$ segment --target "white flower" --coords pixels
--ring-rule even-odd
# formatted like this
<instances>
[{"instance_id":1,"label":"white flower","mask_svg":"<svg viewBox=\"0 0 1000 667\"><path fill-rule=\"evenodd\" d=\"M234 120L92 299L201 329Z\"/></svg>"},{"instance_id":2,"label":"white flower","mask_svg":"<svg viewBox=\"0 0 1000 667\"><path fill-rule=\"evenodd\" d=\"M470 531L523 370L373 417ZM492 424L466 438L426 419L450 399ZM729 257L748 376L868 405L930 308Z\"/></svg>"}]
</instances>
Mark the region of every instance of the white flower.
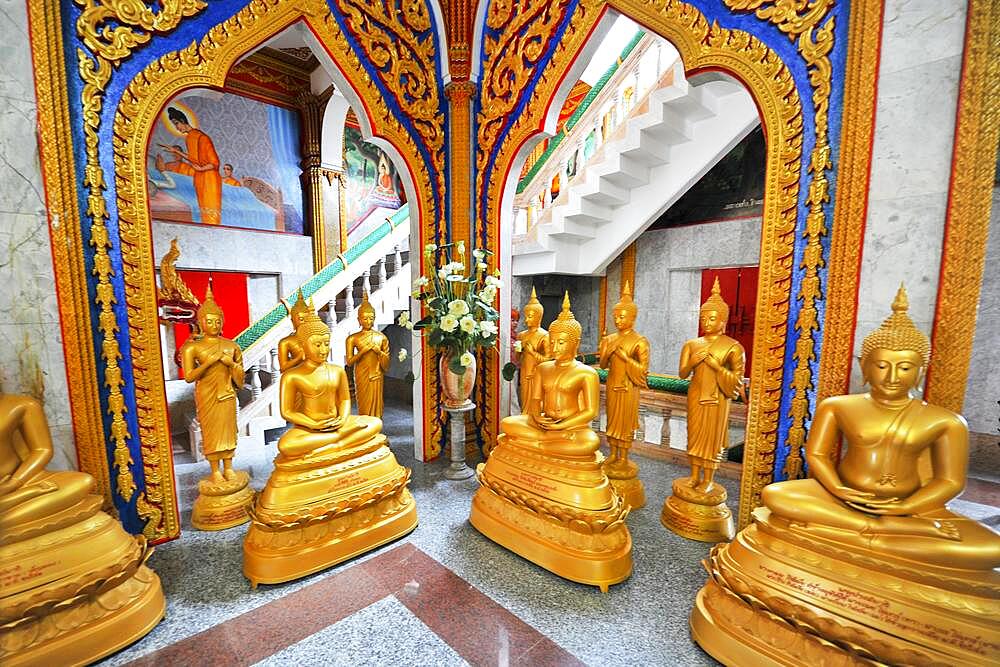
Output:
<instances>
[{"instance_id":1,"label":"white flower","mask_svg":"<svg viewBox=\"0 0 1000 667\"><path fill-rule=\"evenodd\" d=\"M496 325L493 321L485 320L479 324L480 332L483 338L488 338L496 334L498 330Z\"/></svg>"},{"instance_id":2,"label":"white flower","mask_svg":"<svg viewBox=\"0 0 1000 667\"><path fill-rule=\"evenodd\" d=\"M414 281L413 286L414 291L420 291L421 288L429 284L429 279L425 276L420 276Z\"/></svg>"},{"instance_id":3,"label":"white flower","mask_svg":"<svg viewBox=\"0 0 1000 667\"><path fill-rule=\"evenodd\" d=\"M479 249L474 249L472 253L473 257L477 260L482 260L485 256L485 252Z\"/></svg>"},{"instance_id":4,"label":"white flower","mask_svg":"<svg viewBox=\"0 0 1000 667\"><path fill-rule=\"evenodd\" d=\"M398 353L398 358L399 362L401 362L405 361L408 357L408 353L406 349L405 348L401 348Z\"/></svg>"},{"instance_id":5,"label":"white flower","mask_svg":"<svg viewBox=\"0 0 1000 667\"><path fill-rule=\"evenodd\" d=\"M465 244L464 240L457 242L457 251L460 255L464 255L466 250Z\"/></svg>"},{"instance_id":6,"label":"white flower","mask_svg":"<svg viewBox=\"0 0 1000 667\"><path fill-rule=\"evenodd\" d=\"M518 340L516 341L515 341L513 346L515 351L519 353L522 352L522 341Z\"/></svg>"},{"instance_id":7,"label":"white flower","mask_svg":"<svg viewBox=\"0 0 1000 667\"><path fill-rule=\"evenodd\" d=\"M493 275L490 275L485 278L484 282L486 286L490 286L494 287L498 289L502 288L503 282Z\"/></svg>"},{"instance_id":8,"label":"white flower","mask_svg":"<svg viewBox=\"0 0 1000 667\"><path fill-rule=\"evenodd\" d=\"M460 282L465 280L464 276L457 274L454 274L447 276L446 280L450 282Z\"/></svg>"},{"instance_id":9,"label":"white flower","mask_svg":"<svg viewBox=\"0 0 1000 667\"><path fill-rule=\"evenodd\" d=\"M458 318L449 314L441 318L440 325L440 330L450 333L456 330L459 324Z\"/></svg>"},{"instance_id":10,"label":"white flower","mask_svg":"<svg viewBox=\"0 0 1000 667\"><path fill-rule=\"evenodd\" d=\"M496 296L496 288L490 285L486 285L480 292L479 295L480 299L487 303L492 303Z\"/></svg>"},{"instance_id":11,"label":"white flower","mask_svg":"<svg viewBox=\"0 0 1000 667\"><path fill-rule=\"evenodd\" d=\"M451 301L448 305L448 310L449 314L456 317L460 317L466 315L470 312L469 307L466 301L459 299Z\"/></svg>"},{"instance_id":12,"label":"white flower","mask_svg":"<svg viewBox=\"0 0 1000 667\"><path fill-rule=\"evenodd\" d=\"M456 273L464 269L464 263L456 261L454 261L445 266L453 273Z\"/></svg>"},{"instance_id":13,"label":"white flower","mask_svg":"<svg viewBox=\"0 0 1000 667\"><path fill-rule=\"evenodd\" d=\"M406 326L410 321L410 315L408 311L402 311L397 319L397 324L402 327L406 327Z\"/></svg>"},{"instance_id":14,"label":"white flower","mask_svg":"<svg viewBox=\"0 0 1000 667\"><path fill-rule=\"evenodd\" d=\"M470 352L466 352L461 355L460 359L460 363L463 367L467 367L474 363L474 356Z\"/></svg>"},{"instance_id":15,"label":"white flower","mask_svg":"<svg viewBox=\"0 0 1000 667\"><path fill-rule=\"evenodd\" d=\"M439 269L437 273L441 280L446 280L451 271L446 266Z\"/></svg>"},{"instance_id":16,"label":"white flower","mask_svg":"<svg viewBox=\"0 0 1000 667\"><path fill-rule=\"evenodd\" d=\"M432 253L437 250L437 248L436 244L432 243L426 245L424 249L426 253Z\"/></svg>"},{"instance_id":17,"label":"white flower","mask_svg":"<svg viewBox=\"0 0 1000 667\"><path fill-rule=\"evenodd\" d=\"M462 317L459 323L460 327L464 333L473 333L476 329L476 321L471 315L467 315Z\"/></svg>"},{"instance_id":18,"label":"white flower","mask_svg":"<svg viewBox=\"0 0 1000 667\"><path fill-rule=\"evenodd\" d=\"M486 263L481 261L478 261L476 265L477 270L485 272L488 268Z\"/></svg>"}]
</instances>

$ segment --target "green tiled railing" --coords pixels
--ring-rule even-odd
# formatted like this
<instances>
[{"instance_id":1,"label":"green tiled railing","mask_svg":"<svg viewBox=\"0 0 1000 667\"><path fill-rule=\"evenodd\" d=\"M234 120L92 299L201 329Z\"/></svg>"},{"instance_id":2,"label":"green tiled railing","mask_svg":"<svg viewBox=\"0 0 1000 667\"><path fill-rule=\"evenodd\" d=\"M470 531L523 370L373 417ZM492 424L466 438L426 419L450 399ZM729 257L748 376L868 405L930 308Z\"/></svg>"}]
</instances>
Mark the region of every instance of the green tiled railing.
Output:
<instances>
[{"instance_id":1,"label":"green tiled railing","mask_svg":"<svg viewBox=\"0 0 1000 667\"><path fill-rule=\"evenodd\" d=\"M594 85L574 112L566 122L564 129L551 138L546 149L517 185L516 193L520 195L541 169L565 138L568 132L573 129L587 110L620 67L622 62L627 58L645 35L645 31L638 31L631 41L625 46L615 63L610 67Z\"/></svg>"},{"instance_id":2,"label":"green tiled railing","mask_svg":"<svg viewBox=\"0 0 1000 667\"><path fill-rule=\"evenodd\" d=\"M405 204L382 224L342 254L349 264L354 262L395 229L409 219L409 205ZM269 331L280 323L288 314L284 305L280 303L265 315L253 323L236 337L235 341L244 351L259 340ZM305 282L300 288L305 299L309 299L332 279L347 268L338 257Z\"/></svg>"}]
</instances>

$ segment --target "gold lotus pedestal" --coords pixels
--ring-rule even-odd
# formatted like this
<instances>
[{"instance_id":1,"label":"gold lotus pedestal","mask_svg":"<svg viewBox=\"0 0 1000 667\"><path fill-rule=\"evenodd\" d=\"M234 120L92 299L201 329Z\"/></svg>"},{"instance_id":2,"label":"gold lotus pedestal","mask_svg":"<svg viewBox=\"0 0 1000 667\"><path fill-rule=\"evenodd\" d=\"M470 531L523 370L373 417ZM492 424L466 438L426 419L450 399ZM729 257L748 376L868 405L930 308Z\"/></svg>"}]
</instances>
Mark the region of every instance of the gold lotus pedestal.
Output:
<instances>
[{"instance_id":1,"label":"gold lotus pedestal","mask_svg":"<svg viewBox=\"0 0 1000 667\"><path fill-rule=\"evenodd\" d=\"M577 457L556 457L511 441L507 436L501 435L487 462L478 466L477 474L481 487L474 496L470 518L472 525L487 537L510 550L566 579L600 587L602 591L628 578L632 572L631 537L625 524L628 508L601 470L599 453Z\"/></svg>"},{"instance_id":2,"label":"gold lotus pedestal","mask_svg":"<svg viewBox=\"0 0 1000 667\"><path fill-rule=\"evenodd\" d=\"M416 507L407 486L411 472L399 464L380 433L368 443L323 455L320 461L308 456L290 459L279 454L275 462L275 470L253 508L253 520L244 543L244 573L253 585L279 583L299 578L352 558L405 535L414 529L417 523Z\"/></svg>"},{"instance_id":3,"label":"gold lotus pedestal","mask_svg":"<svg viewBox=\"0 0 1000 667\"><path fill-rule=\"evenodd\" d=\"M234 477L230 480L226 479L219 481L210 476L198 481L199 495L193 506L192 515L192 524L196 529L208 531L222 530L246 523L250 520L250 514L254 501L254 491L249 485L249 474L244 471L234 471Z\"/></svg>"},{"instance_id":4,"label":"gold lotus pedestal","mask_svg":"<svg viewBox=\"0 0 1000 667\"><path fill-rule=\"evenodd\" d=\"M1000 653L1000 578L996 573L934 566L886 556L873 556L872 551L852 548L830 539L796 530L763 507L754 512L754 525L740 533L732 543L715 546L707 562L711 578L699 593L691 617L692 636L709 654L728 665L870 665L875 664L926 665L970 665L991 663Z\"/></svg>"},{"instance_id":5,"label":"gold lotus pedestal","mask_svg":"<svg viewBox=\"0 0 1000 667\"><path fill-rule=\"evenodd\" d=\"M735 534L734 524L731 512L726 504L727 496L726 488L714 482L706 493L692 487L690 478L681 478L673 481L673 493L665 502L661 512L661 524L676 534L689 539L711 543L731 540Z\"/></svg>"}]
</instances>

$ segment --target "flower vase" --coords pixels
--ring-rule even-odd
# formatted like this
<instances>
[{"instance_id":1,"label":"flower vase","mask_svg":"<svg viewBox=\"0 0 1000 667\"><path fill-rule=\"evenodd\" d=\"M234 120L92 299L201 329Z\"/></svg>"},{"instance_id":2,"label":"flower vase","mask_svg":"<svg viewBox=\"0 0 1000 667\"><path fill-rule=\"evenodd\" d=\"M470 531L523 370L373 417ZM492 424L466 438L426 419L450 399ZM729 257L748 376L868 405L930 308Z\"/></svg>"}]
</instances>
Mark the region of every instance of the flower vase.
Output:
<instances>
[{"instance_id":1,"label":"flower vase","mask_svg":"<svg viewBox=\"0 0 1000 667\"><path fill-rule=\"evenodd\" d=\"M470 398L475 384L477 367L475 355L472 356L472 361L460 375L451 371L450 366L451 356L443 352L439 357L439 378L445 408L461 408L471 404Z\"/></svg>"}]
</instances>

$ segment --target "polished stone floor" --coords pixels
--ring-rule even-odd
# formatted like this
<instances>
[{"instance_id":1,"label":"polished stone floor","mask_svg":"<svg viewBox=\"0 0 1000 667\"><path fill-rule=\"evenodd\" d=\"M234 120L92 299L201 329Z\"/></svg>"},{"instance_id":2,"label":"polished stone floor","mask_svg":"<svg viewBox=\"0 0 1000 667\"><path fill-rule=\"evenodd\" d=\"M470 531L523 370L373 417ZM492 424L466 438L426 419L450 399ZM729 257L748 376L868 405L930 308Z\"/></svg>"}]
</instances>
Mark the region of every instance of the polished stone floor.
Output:
<instances>
[{"instance_id":1,"label":"polished stone floor","mask_svg":"<svg viewBox=\"0 0 1000 667\"><path fill-rule=\"evenodd\" d=\"M159 546L150 563L162 579L168 602L167 618L146 637L102 664L197 665L534 665L716 665L691 639L687 619L696 593L707 577L700 563L712 545L688 541L661 528L658 512L674 478L686 474L686 469L650 459L639 459L649 505L632 513L628 521L634 544L634 575L603 595L598 589L565 581L484 538L467 522L470 500L477 486L475 479L457 482L444 479L444 460L425 465L414 461L411 419L408 407L388 405L384 429L400 462L413 468L412 488L421 522L411 535L355 560L295 582L252 590L241 574L242 540L246 525L213 534L191 530L189 522L194 483L208 470L205 463L178 466L184 526L181 539ZM271 444L263 455L238 457L237 467L250 468L257 488L265 483L276 448ZM995 524L1000 512L963 502L960 509ZM724 480L735 510L737 483Z\"/></svg>"}]
</instances>

